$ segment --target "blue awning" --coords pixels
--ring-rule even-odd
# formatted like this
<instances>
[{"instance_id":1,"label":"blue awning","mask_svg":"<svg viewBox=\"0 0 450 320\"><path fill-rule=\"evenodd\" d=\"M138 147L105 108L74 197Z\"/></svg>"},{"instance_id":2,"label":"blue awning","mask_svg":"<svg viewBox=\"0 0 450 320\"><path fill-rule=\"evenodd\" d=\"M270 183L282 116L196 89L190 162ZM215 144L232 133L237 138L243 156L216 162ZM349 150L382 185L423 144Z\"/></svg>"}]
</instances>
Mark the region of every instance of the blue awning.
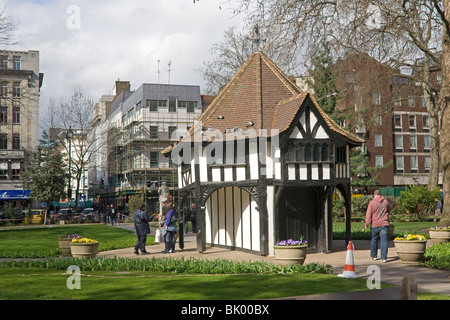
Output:
<instances>
[{"instance_id":1,"label":"blue awning","mask_svg":"<svg viewBox=\"0 0 450 320\"><path fill-rule=\"evenodd\" d=\"M31 190L0 190L0 201L5 200L25 200L30 199L30 194Z\"/></svg>"}]
</instances>

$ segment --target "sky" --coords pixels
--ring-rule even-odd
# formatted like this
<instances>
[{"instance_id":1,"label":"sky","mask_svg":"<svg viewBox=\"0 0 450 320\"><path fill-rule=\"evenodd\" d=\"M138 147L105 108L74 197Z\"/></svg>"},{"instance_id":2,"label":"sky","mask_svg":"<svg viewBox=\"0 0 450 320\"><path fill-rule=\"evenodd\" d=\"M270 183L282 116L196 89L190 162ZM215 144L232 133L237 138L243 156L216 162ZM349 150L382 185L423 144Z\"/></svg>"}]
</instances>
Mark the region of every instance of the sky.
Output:
<instances>
[{"instance_id":1,"label":"sky","mask_svg":"<svg viewBox=\"0 0 450 320\"><path fill-rule=\"evenodd\" d=\"M186 0L9 0L0 0L0 7L6 8L6 14L12 17L17 26L14 38L17 44L1 48L9 50L38 50L40 54L40 72L44 73L44 81L41 90L41 106L46 104L50 96L57 100L70 99L75 88L80 88L96 102L103 95L113 94L115 80L130 81L132 90L137 89L143 83L164 83L194 85L205 87L203 79L194 70L200 68L204 62L211 59L210 51L213 45L222 41L225 30L233 26L240 30L244 25L242 17L233 15L233 0Z\"/></svg>"}]
</instances>

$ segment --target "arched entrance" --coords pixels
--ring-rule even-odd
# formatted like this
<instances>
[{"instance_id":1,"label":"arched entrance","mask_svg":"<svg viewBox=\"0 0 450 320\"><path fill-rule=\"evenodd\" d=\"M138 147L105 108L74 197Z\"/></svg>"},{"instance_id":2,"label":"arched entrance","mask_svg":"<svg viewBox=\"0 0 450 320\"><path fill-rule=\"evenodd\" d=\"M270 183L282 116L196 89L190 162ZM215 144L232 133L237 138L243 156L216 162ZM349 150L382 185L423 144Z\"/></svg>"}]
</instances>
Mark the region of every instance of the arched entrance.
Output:
<instances>
[{"instance_id":1,"label":"arched entrance","mask_svg":"<svg viewBox=\"0 0 450 320\"><path fill-rule=\"evenodd\" d=\"M215 246L222 246L234 249L236 248L260 252L260 218L257 203L250 193L240 187L232 186L220 188L210 194L210 196L206 199L204 204L205 210L205 229L206 243Z\"/></svg>"}]
</instances>

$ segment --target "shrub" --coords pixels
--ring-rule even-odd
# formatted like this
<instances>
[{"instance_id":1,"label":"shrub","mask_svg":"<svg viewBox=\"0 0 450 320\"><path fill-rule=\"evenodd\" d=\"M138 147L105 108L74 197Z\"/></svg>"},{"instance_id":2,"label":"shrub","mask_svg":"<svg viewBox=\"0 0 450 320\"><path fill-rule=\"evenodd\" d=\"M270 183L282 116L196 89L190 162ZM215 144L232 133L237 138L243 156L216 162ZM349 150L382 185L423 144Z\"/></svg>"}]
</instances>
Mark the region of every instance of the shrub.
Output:
<instances>
[{"instance_id":1,"label":"shrub","mask_svg":"<svg viewBox=\"0 0 450 320\"><path fill-rule=\"evenodd\" d=\"M424 257L423 264L428 267L440 269L445 270L450 270L450 242L442 242L433 245L427 248Z\"/></svg>"},{"instance_id":2,"label":"shrub","mask_svg":"<svg viewBox=\"0 0 450 320\"><path fill-rule=\"evenodd\" d=\"M414 221L425 221L431 212L435 207L434 198L440 198L440 189L436 188L430 191L426 186L420 186L414 185L403 191L402 190L398 199L398 203L408 212L412 215Z\"/></svg>"}]
</instances>

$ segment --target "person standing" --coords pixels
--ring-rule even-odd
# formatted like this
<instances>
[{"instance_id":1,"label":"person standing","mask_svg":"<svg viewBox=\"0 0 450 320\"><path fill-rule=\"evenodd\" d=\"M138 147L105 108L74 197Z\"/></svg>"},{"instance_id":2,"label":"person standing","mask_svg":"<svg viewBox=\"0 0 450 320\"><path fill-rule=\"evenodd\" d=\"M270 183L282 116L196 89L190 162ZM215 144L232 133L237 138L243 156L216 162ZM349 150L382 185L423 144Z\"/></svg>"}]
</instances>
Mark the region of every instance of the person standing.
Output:
<instances>
[{"instance_id":1,"label":"person standing","mask_svg":"<svg viewBox=\"0 0 450 320\"><path fill-rule=\"evenodd\" d=\"M365 225L365 229L368 230L369 224L371 227L371 249L370 254L373 260L377 260L378 246L378 240L380 240L380 250L381 260L383 263L387 262L388 242L389 217L389 213L391 209L389 202L382 196L379 190L375 190L374 194L374 198L369 202L368 208L366 212Z\"/></svg>"},{"instance_id":2,"label":"person standing","mask_svg":"<svg viewBox=\"0 0 450 320\"><path fill-rule=\"evenodd\" d=\"M192 203L190 210L190 221L191 219L192 230L195 235L196 231L196 204L194 203Z\"/></svg>"},{"instance_id":3,"label":"person standing","mask_svg":"<svg viewBox=\"0 0 450 320\"><path fill-rule=\"evenodd\" d=\"M177 225L176 221L177 217L177 214L175 210L175 206L172 202L168 204L168 209L169 209L165 217L164 230L165 228L165 250L161 253L173 253L175 250L175 235L177 231Z\"/></svg>"},{"instance_id":4,"label":"person standing","mask_svg":"<svg viewBox=\"0 0 450 320\"><path fill-rule=\"evenodd\" d=\"M441 216L442 212L442 208L443 206L441 201L437 198L435 198L436 206L434 218L434 222L436 222Z\"/></svg>"},{"instance_id":5,"label":"person standing","mask_svg":"<svg viewBox=\"0 0 450 320\"><path fill-rule=\"evenodd\" d=\"M150 229L149 222L152 220L153 216L149 217L145 211L145 204L141 204L138 209L134 212L133 217L135 229L137 237L137 241L134 250L134 254L139 254L139 249L141 252L141 254L149 254L146 250L146 245L147 235L150 234Z\"/></svg>"},{"instance_id":6,"label":"person standing","mask_svg":"<svg viewBox=\"0 0 450 320\"><path fill-rule=\"evenodd\" d=\"M113 227L116 219L116 214L114 206L111 206L110 214L111 224Z\"/></svg>"}]
</instances>

